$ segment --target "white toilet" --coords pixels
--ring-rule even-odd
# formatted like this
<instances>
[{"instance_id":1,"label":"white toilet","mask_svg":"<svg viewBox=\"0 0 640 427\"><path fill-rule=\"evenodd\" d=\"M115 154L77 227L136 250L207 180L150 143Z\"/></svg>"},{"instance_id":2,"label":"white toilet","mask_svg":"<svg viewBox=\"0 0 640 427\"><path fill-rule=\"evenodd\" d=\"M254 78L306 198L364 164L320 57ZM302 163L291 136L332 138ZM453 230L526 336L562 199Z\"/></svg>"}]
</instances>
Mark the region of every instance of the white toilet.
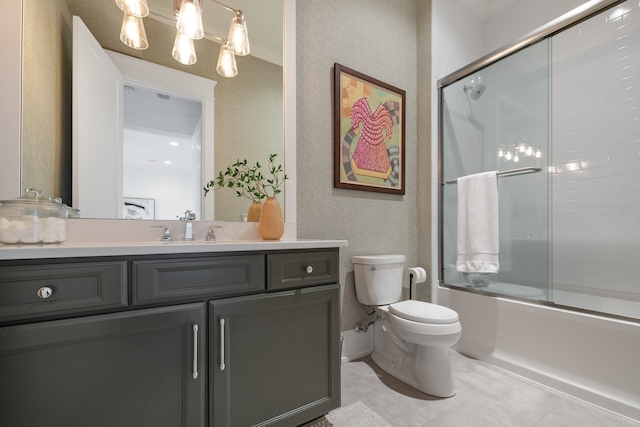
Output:
<instances>
[{"instance_id":1,"label":"white toilet","mask_svg":"<svg viewBox=\"0 0 640 427\"><path fill-rule=\"evenodd\" d=\"M438 397L450 397L456 394L456 390L451 370L449 348L459 340L462 330L458 315L454 310L434 304L412 300L402 301L402 288L404 255L353 256L356 292L359 302L375 308L377 316L373 324L373 348L372 359L380 368L402 381L427 394Z\"/></svg>"}]
</instances>

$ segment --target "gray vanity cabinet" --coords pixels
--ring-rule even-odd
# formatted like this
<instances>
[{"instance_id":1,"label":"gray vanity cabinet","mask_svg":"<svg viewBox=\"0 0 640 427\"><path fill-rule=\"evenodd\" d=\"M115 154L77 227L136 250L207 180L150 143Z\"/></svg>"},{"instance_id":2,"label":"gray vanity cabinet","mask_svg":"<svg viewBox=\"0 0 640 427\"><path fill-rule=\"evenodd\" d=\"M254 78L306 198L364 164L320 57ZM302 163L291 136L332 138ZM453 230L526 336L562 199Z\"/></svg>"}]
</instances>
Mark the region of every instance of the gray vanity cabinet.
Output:
<instances>
[{"instance_id":1,"label":"gray vanity cabinet","mask_svg":"<svg viewBox=\"0 0 640 427\"><path fill-rule=\"evenodd\" d=\"M209 374L210 426L295 426L325 414L340 405L340 377L338 285L328 285L209 302Z\"/></svg>"},{"instance_id":2,"label":"gray vanity cabinet","mask_svg":"<svg viewBox=\"0 0 640 427\"><path fill-rule=\"evenodd\" d=\"M0 261L0 427L203 427L296 426L323 415L340 405L340 386L338 248L321 249L284 250L158 255L144 255L36 260Z\"/></svg>"},{"instance_id":3,"label":"gray vanity cabinet","mask_svg":"<svg viewBox=\"0 0 640 427\"><path fill-rule=\"evenodd\" d=\"M205 426L204 385L206 381L204 336L205 316L204 303L198 303L12 326L0 327L0 426L23 427L99 427L152 427Z\"/></svg>"}]
</instances>

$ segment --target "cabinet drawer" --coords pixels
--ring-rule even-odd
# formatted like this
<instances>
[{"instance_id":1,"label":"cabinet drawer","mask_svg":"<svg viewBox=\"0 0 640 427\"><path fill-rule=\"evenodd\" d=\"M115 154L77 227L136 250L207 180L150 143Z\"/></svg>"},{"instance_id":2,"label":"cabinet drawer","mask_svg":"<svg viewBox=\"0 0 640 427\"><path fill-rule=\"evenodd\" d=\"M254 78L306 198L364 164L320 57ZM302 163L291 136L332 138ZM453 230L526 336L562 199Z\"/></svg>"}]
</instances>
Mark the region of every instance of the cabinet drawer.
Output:
<instances>
[{"instance_id":1,"label":"cabinet drawer","mask_svg":"<svg viewBox=\"0 0 640 427\"><path fill-rule=\"evenodd\" d=\"M132 265L133 279L133 305L163 301L180 300L199 297L217 297L231 295L239 295L264 290L264 282L265 268L263 255L248 255L242 256L209 257L186 259L172 259L141 261L133 261Z\"/></svg>"},{"instance_id":2,"label":"cabinet drawer","mask_svg":"<svg viewBox=\"0 0 640 427\"><path fill-rule=\"evenodd\" d=\"M110 262L55 264L27 265L20 267L0 267L0 321L11 320L57 314L81 312L109 308L127 306L126 278L127 272L126 261Z\"/></svg>"},{"instance_id":3,"label":"cabinet drawer","mask_svg":"<svg viewBox=\"0 0 640 427\"><path fill-rule=\"evenodd\" d=\"M268 270L267 289L285 289L297 287L336 283L338 282L338 249L331 249L329 250L299 251L267 255Z\"/></svg>"}]
</instances>

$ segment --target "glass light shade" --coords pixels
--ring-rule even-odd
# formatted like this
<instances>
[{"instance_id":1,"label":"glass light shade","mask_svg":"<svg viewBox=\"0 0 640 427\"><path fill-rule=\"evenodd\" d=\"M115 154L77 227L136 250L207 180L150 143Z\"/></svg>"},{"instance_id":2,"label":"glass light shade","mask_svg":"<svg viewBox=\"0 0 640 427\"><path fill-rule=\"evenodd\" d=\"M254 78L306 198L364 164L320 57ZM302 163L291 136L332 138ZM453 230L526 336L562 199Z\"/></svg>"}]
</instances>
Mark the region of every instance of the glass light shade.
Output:
<instances>
[{"instance_id":1,"label":"glass light shade","mask_svg":"<svg viewBox=\"0 0 640 427\"><path fill-rule=\"evenodd\" d=\"M133 16L140 17L146 17L149 13L149 9L147 4L147 0L116 0L116 3L121 10L126 13Z\"/></svg>"},{"instance_id":2,"label":"glass light shade","mask_svg":"<svg viewBox=\"0 0 640 427\"><path fill-rule=\"evenodd\" d=\"M143 50L148 48L148 43L145 29L144 27L142 18L131 15L125 13L121 29L120 40L126 45L134 49Z\"/></svg>"},{"instance_id":3,"label":"glass light shade","mask_svg":"<svg viewBox=\"0 0 640 427\"><path fill-rule=\"evenodd\" d=\"M228 37L228 42L232 47L235 55L244 56L249 54L250 50L247 27L242 11L237 11L232 21Z\"/></svg>"},{"instance_id":4,"label":"glass light shade","mask_svg":"<svg viewBox=\"0 0 640 427\"><path fill-rule=\"evenodd\" d=\"M204 33L202 19L202 9L200 0L182 0L177 22L177 28L179 32L192 39L201 39L204 37Z\"/></svg>"},{"instance_id":5,"label":"glass light shade","mask_svg":"<svg viewBox=\"0 0 640 427\"><path fill-rule=\"evenodd\" d=\"M185 65L190 65L194 64L197 60L193 40L178 31L174 42L172 54L175 60Z\"/></svg>"},{"instance_id":6,"label":"glass light shade","mask_svg":"<svg viewBox=\"0 0 640 427\"><path fill-rule=\"evenodd\" d=\"M235 59L235 56L227 44L223 44L221 47L218 60L216 71L224 77L235 77L238 72Z\"/></svg>"}]
</instances>

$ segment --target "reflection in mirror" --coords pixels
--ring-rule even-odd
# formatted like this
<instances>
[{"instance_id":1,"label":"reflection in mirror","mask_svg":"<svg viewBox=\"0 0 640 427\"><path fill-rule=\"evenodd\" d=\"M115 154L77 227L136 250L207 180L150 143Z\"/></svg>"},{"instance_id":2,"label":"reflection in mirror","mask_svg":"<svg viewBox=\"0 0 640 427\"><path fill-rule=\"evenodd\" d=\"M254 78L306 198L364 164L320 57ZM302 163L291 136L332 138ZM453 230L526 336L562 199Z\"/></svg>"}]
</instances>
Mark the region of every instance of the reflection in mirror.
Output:
<instances>
[{"instance_id":1,"label":"reflection in mirror","mask_svg":"<svg viewBox=\"0 0 640 427\"><path fill-rule=\"evenodd\" d=\"M273 28L282 28L282 0L231 0L232 6L243 10L248 23L252 50L250 57L236 57L239 74L230 80L219 76L215 70L219 45L207 39L195 41L199 61L191 66L184 66L175 61L171 54L176 28L151 18L145 18L145 25L150 47L144 51L136 51L123 45L119 39L122 14L115 2L102 0L23 0L24 21L23 78L23 117L21 187L41 188L44 194L62 197L66 204L72 203L71 162L71 107L72 15L80 16L103 48L214 80L218 83L215 89L215 118L213 167L203 171L203 176L210 180L221 170L238 159L246 158L250 162L265 161L271 153L277 153L280 159L284 159L283 92L282 52L279 63L272 62L273 54L259 56L260 42L259 28L264 27L273 34ZM233 192L220 190L209 196L215 198L215 220L238 221L248 208L247 201L236 197ZM273 10L279 11L277 23L260 22L273 15ZM167 10L173 7L173 0L154 0L149 4L168 3ZM231 16L224 17L227 27ZM262 9L251 13L253 6ZM113 177L99 177L106 180Z\"/></svg>"},{"instance_id":2,"label":"reflection in mirror","mask_svg":"<svg viewBox=\"0 0 640 427\"><path fill-rule=\"evenodd\" d=\"M201 185L201 160L202 104L196 100L178 95L168 94L140 84L125 83L124 93L123 172L124 219L139 219L140 209L130 199L142 199L153 200L154 210L146 209L142 218L155 219L176 219L186 210L194 211L199 219L204 219L201 208L201 195L198 190Z\"/></svg>"}]
</instances>

